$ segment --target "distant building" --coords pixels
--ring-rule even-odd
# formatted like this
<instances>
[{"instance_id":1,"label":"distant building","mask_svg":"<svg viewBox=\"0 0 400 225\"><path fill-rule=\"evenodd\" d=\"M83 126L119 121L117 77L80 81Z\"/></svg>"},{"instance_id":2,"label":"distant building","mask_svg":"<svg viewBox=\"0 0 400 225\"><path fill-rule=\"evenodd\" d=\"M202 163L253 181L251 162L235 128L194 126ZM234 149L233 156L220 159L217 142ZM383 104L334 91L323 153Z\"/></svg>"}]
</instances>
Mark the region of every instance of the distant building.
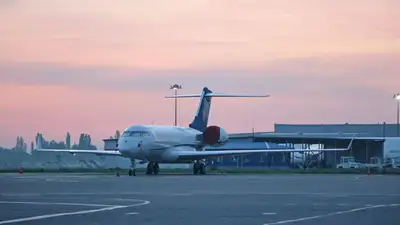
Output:
<instances>
[{"instance_id":1,"label":"distant building","mask_svg":"<svg viewBox=\"0 0 400 225\"><path fill-rule=\"evenodd\" d=\"M359 134L363 136L380 137L396 137L397 128L397 124L388 124L384 123L380 124L350 124L346 123L344 124L275 124L274 129L275 133L355 133Z\"/></svg>"},{"instance_id":2,"label":"distant building","mask_svg":"<svg viewBox=\"0 0 400 225\"><path fill-rule=\"evenodd\" d=\"M113 151L117 150L117 147L118 139L113 139L115 138L111 139L112 138L108 139L103 139L104 143L104 150L108 150Z\"/></svg>"}]
</instances>

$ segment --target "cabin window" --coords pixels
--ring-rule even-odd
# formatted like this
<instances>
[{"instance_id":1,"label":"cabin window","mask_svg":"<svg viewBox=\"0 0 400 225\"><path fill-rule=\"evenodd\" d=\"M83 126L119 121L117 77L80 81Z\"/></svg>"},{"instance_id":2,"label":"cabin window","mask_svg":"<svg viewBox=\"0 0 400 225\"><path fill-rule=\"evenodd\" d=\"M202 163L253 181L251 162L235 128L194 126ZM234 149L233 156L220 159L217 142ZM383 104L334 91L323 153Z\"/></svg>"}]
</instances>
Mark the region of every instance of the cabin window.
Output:
<instances>
[{"instance_id":1,"label":"cabin window","mask_svg":"<svg viewBox=\"0 0 400 225\"><path fill-rule=\"evenodd\" d=\"M132 131L134 132L131 132L130 136L137 137L141 136L141 132L136 131Z\"/></svg>"},{"instance_id":2,"label":"cabin window","mask_svg":"<svg viewBox=\"0 0 400 225\"><path fill-rule=\"evenodd\" d=\"M141 132L141 136L150 136L150 133L146 132Z\"/></svg>"},{"instance_id":3,"label":"cabin window","mask_svg":"<svg viewBox=\"0 0 400 225\"><path fill-rule=\"evenodd\" d=\"M124 131L122 135L122 137L126 137L131 135L129 134L132 132L128 131Z\"/></svg>"},{"instance_id":4,"label":"cabin window","mask_svg":"<svg viewBox=\"0 0 400 225\"><path fill-rule=\"evenodd\" d=\"M122 136L123 137L135 137L146 136L150 136L150 133L141 131L125 131Z\"/></svg>"}]
</instances>

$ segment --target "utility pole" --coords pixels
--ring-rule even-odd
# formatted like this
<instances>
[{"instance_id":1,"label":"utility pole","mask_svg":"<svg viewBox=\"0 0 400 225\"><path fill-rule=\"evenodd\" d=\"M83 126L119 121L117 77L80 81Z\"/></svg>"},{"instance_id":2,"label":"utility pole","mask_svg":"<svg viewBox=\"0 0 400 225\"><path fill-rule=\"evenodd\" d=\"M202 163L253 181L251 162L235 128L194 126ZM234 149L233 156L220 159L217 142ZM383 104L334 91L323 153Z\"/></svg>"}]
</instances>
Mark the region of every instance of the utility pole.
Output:
<instances>
[{"instance_id":1,"label":"utility pole","mask_svg":"<svg viewBox=\"0 0 400 225\"><path fill-rule=\"evenodd\" d=\"M400 126L399 122L400 112L400 93L398 93L393 96L393 97L396 101L397 99L397 123L396 132L397 130L396 135L398 137L400 137Z\"/></svg>"},{"instance_id":2,"label":"utility pole","mask_svg":"<svg viewBox=\"0 0 400 225\"><path fill-rule=\"evenodd\" d=\"M170 88L171 89L175 90L174 91L175 99L175 118L174 125L177 126L177 96L176 98L177 94L177 90L180 89L182 89L182 86L177 84L173 84L175 85L171 85Z\"/></svg>"}]
</instances>

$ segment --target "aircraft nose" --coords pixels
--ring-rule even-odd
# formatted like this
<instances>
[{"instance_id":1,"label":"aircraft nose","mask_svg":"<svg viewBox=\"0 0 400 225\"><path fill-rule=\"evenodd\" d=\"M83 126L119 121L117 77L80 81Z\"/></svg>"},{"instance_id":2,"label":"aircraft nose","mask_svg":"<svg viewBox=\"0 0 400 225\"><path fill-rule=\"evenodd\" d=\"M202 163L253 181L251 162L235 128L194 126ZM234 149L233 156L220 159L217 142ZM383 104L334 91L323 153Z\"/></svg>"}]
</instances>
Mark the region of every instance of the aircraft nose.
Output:
<instances>
[{"instance_id":1,"label":"aircraft nose","mask_svg":"<svg viewBox=\"0 0 400 225\"><path fill-rule=\"evenodd\" d=\"M142 141L134 139L127 139L123 138L118 141L118 151L122 153L123 154L131 155L140 153L141 149L143 144Z\"/></svg>"},{"instance_id":2,"label":"aircraft nose","mask_svg":"<svg viewBox=\"0 0 400 225\"><path fill-rule=\"evenodd\" d=\"M124 152L129 151L129 141L127 139L121 138L120 138L117 144L117 148L120 152Z\"/></svg>"}]
</instances>

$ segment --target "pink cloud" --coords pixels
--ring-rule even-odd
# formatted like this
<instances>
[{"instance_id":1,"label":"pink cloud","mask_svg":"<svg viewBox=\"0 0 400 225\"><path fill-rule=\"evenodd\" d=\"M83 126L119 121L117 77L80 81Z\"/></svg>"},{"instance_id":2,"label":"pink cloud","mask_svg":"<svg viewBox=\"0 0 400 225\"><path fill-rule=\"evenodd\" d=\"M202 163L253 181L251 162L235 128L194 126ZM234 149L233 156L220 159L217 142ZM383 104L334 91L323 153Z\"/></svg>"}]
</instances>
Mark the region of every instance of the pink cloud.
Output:
<instances>
[{"instance_id":1,"label":"pink cloud","mask_svg":"<svg viewBox=\"0 0 400 225\"><path fill-rule=\"evenodd\" d=\"M41 0L34 3L22 3L1 16L7 22L1 29L0 48L5 50L0 59L8 61L26 61L94 65L107 65L130 66L138 68L193 68L230 66L234 65L249 66L260 66L271 60L286 58L316 57L333 54L399 52L397 10L399 6L396 1L362 1L352 2L310 1L295 2L275 1L236 2L217 1L210 3L191 1L165 4L164 0L158 2L159 6L156 10L153 4L145 3L106 3L100 4L96 1L75 2L67 1L54 2Z\"/></svg>"}]
</instances>

